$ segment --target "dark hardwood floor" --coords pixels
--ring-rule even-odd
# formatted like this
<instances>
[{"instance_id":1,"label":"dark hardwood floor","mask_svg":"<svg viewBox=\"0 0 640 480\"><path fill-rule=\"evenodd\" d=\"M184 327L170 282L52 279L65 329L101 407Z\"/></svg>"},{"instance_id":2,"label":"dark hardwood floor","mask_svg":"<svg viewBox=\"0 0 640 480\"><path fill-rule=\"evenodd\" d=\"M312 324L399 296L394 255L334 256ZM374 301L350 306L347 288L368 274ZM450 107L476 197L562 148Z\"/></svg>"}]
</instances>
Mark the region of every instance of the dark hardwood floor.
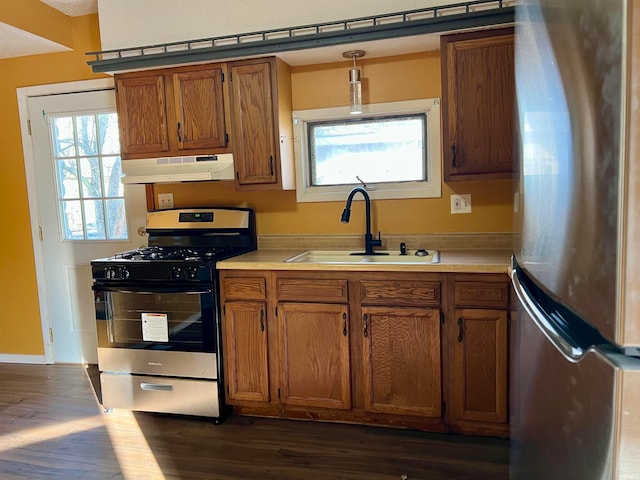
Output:
<instances>
[{"instance_id":1,"label":"dark hardwood floor","mask_svg":"<svg viewBox=\"0 0 640 480\"><path fill-rule=\"evenodd\" d=\"M425 433L398 429L232 416L220 425L201 419L116 410L104 414L92 387L91 372L79 365L30 365L0 364L0 479L61 479L65 480L142 479L273 479L282 480L305 479L332 480L345 479L390 480L489 479L508 479L508 442L504 440Z\"/></svg>"}]
</instances>

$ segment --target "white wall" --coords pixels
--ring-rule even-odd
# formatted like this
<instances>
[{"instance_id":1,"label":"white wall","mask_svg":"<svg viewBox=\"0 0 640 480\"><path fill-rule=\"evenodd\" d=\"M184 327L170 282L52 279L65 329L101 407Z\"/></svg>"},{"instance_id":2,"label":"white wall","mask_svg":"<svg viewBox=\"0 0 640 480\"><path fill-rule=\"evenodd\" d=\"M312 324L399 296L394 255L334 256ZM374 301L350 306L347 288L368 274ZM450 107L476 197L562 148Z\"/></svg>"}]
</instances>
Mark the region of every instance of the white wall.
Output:
<instances>
[{"instance_id":1,"label":"white wall","mask_svg":"<svg viewBox=\"0 0 640 480\"><path fill-rule=\"evenodd\" d=\"M103 50L142 46L257 31L268 29L319 23L385 13L398 12L438 5L456 3L451 0L244 0L98 0L101 41Z\"/></svg>"}]
</instances>

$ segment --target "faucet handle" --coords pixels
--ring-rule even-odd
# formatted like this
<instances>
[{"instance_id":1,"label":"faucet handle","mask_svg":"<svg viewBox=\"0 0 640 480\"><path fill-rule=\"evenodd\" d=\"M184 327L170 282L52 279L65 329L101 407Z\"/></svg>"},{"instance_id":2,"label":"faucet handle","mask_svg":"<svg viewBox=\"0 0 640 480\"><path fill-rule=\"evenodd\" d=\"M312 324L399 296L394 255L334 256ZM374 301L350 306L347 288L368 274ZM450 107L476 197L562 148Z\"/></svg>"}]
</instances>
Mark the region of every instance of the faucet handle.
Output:
<instances>
[{"instance_id":1,"label":"faucet handle","mask_svg":"<svg viewBox=\"0 0 640 480\"><path fill-rule=\"evenodd\" d=\"M382 245L381 234L379 230L377 239L372 239L371 242L371 246L380 246Z\"/></svg>"}]
</instances>

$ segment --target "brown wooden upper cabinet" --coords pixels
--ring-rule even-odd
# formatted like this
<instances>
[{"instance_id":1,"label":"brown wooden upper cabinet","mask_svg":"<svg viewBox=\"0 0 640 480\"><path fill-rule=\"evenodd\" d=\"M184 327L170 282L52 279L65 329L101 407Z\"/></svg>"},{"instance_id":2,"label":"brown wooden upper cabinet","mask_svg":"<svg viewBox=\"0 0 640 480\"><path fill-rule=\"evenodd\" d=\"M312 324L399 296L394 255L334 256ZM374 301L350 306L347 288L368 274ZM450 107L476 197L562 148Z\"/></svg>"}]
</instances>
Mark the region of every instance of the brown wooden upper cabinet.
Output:
<instances>
[{"instance_id":1,"label":"brown wooden upper cabinet","mask_svg":"<svg viewBox=\"0 0 640 480\"><path fill-rule=\"evenodd\" d=\"M293 169L291 83L289 66L274 57L234 62L229 64L231 95L231 115L234 138L234 158L237 186L241 189L295 189Z\"/></svg>"},{"instance_id":2,"label":"brown wooden upper cabinet","mask_svg":"<svg viewBox=\"0 0 640 480\"><path fill-rule=\"evenodd\" d=\"M443 104L443 156L445 181L508 178L512 175L512 168L514 145L514 116L515 94L514 55L514 39L513 28L497 29L441 36L441 45Z\"/></svg>"},{"instance_id":3,"label":"brown wooden upper cabinet","mask_svg":"<svg viewBox=\"0 0 640 480\"><path fill-rule=\"evenodd\" d=\"M151 71L120 74L115 76L117 109L119 124L122 158L127 159L221 153L228 151L228 138L225 117L225 95L223 89L226 65L216 64L184 67Z\"/></svg>"}]
</instances>

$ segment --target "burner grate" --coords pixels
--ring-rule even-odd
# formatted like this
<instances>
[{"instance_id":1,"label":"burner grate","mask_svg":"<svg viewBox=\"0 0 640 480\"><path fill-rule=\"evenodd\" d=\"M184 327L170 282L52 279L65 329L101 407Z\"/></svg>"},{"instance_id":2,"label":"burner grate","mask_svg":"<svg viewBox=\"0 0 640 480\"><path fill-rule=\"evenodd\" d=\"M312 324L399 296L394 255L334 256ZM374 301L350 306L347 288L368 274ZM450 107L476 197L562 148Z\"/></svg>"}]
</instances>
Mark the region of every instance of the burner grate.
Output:
<instances>
[{"instance_id":1,"label":"burner grate","mask_svg":"<svg viewBox=\"0 0 640 480\"><path fill-rule=\"evenodd\" d=\"M216 259L225 254L236 251L236 247L171 247L149 246L116 254L113 258L125 260L168 260L191 261L211 261Z\"/></svg>"}]
</instances>

